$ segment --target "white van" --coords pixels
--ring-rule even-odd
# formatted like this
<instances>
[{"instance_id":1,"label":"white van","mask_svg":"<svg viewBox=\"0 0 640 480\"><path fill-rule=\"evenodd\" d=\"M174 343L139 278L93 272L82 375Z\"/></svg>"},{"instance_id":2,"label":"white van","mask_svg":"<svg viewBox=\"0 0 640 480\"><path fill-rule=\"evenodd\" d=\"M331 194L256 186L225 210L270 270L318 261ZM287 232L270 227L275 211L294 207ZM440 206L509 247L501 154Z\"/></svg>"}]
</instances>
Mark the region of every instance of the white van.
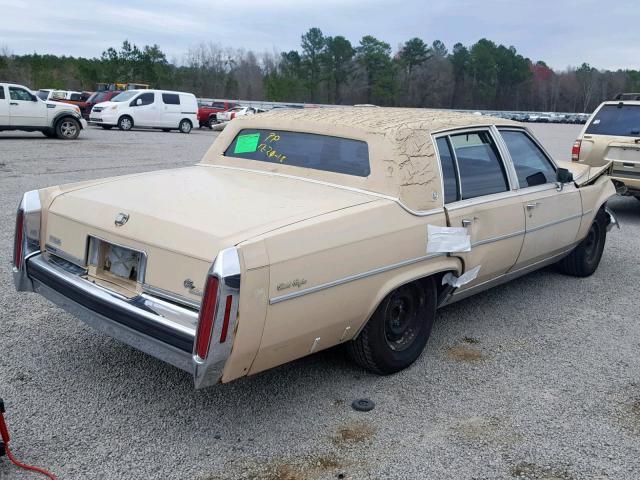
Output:
<instances>
[{"instance_id":1,"label":"white van","mask_svg":"<svg viewBox=\"0 0 640 480\"><path fill-rule=\"evenodd\" d=\"M135 127L163 129L163 131L178 130L183 133L189 133L194 125L198 124L197 115L198 107L195 95L189 93L159 90L127 90L114 97L109 101L97 104L93 107L90 114L89 123L98 125L105 129L110 129L116 126L121 130L129 130Z\"/></svg>"}]
</instances>

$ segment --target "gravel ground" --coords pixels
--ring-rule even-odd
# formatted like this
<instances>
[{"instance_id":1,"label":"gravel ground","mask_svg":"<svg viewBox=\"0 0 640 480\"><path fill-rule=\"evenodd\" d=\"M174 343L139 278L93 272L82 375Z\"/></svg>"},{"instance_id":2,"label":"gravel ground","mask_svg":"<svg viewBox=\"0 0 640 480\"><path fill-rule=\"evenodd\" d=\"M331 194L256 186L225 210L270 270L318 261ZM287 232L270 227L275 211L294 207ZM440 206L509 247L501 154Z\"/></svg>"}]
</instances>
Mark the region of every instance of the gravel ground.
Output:
<instances>
[{"instance_id":1,"label":"gravel ground","mask_svg":"<svg viewBox=\"0 0 640 480\"><path fill-rule=\"evenodd\" d=\"M39 134L0 133L0 395L5 399L14 453L22 460L47 467L64 479L330 479L514 478L567 479L599 478L636 479L640 474L640 348L639 299L640 202L620 197L610 202L623 228L610 234L600 268L591 278L577 279L545 269L441 310L425 353L411 368L391 377L377 377L352 366L338 349L323 352L259 375L203 391L194 391L189 375L95 332L36 295L14 293L9 270L15 209L22 191L54 184L195 163L206 150L216 134L202 129L186 136L178 133L105 131L89 128L76 143L50 140ZM579 126L533 125L533 130L557 158L567 159ZM350 409L353 398L370 397L378 406L371 412L361 414ZM0 478L38 478L20 472L0 458Z\"/></svg>"}]
</instances>

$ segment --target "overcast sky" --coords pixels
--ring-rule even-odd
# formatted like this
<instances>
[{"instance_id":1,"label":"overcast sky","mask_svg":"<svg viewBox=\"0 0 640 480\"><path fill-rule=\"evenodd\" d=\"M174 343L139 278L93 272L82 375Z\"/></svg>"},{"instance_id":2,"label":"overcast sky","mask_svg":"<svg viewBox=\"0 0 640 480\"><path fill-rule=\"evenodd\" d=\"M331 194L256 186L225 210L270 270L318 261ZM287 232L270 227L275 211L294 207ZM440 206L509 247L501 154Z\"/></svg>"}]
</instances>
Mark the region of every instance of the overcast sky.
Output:
<instances>
[{"instance_id":1,"label":"overcast sky","mask_svg":"<svg viewBox=\"0 0 640 480\"><path fill-rule=\"evenodd\" d=\"M435 39L443 40L449 49L457 42L469 45L484 37L517 49L519 53L534 60L543 60L556 69L587 62L598 68L640 68L640 11L637 0L542 0L536 1L508 0L311 0L153 0L102 0L0 0L0 46L7 46L15 55L34 52L96 57L109 46L119 46L125 38L140 46L157 43L170 59L180 59L187 49L204 41L262 51L299 49L301 35L315 25L327 35L344 35L355 45L363 35L372 35L391 44L394 49L407 39L417 36L430 43Z\"/></svg>"}]
</instances>

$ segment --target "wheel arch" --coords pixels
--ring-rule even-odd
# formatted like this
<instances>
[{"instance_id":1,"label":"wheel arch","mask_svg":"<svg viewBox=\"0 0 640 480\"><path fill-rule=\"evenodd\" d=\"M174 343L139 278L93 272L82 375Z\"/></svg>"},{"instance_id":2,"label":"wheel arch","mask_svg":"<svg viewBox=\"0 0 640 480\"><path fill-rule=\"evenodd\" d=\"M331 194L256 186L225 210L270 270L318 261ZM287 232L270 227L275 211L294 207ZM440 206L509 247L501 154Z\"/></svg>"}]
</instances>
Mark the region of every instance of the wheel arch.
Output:
<instances>
[{"instance_id":1,"label":"wheel arch","mask_svg":"<svg viewBox=\"0 0 640 480\"><path fill-rule=\"evenodd\" d=\"M354 333L348 340L356 338L367 323L383 300L394 290L404 285L424 280L428 278L435 277L438 296L445 292L445 286L441 285L441 280L444 275L449 272L459 276L463 268L462 262L459 258L446 256L442 256L404 269L395 275L391 276L381 283L377 291L373 297L368 310L362 321L355 329Z\"/></svg>"},{"instance_id":2,"label":"wheel arch","mask_svg":"<svg viewBox=\"0 0 640 480\"><path fill-rule=\"evenodd\" d=\"M59 122L66 118L71 118L77 121L81 130L84 129L81 120L80 122L81 117L79 117L72 112L68 111L64 111L56 114L53 119L50 128L55 129L58 123Z\"/></svg>"}]
</instances>

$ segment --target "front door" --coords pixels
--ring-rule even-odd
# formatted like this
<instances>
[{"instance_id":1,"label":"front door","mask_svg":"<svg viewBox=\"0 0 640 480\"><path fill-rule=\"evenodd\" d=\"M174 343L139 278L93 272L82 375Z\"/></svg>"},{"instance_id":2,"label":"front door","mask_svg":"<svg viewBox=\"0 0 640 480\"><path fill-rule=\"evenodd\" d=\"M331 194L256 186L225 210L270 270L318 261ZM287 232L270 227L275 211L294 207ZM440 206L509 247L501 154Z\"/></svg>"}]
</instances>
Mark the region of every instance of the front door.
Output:
<instances>
[{"instance_id":1,"label":"front door","mask_svg":"<svg viewBox=\"0 0 640 480\"><path fill-rule=\"evenodd\" d=\"M560 186L556 186L556 167L543 150L525 130L500 128L500 133L509 152L518 180L521 203L526 223L526 233L522 250L517 261L516 269L523 268L545 260L572 247L576 239L582 216L582 204L580 194L573 182Z\"/></svg>"},{"instance_id":2,"label":"front door","mask_svg":"<svg viewBox=\"0 0 640 480\"><path fill-rule=\"evenodd\" d=\"M498 277L512 268L516 261L523 243L525 224L524 214L515 192L512 191L508 173L490 129L483 128L440 136L436 140L442 168L444 185L445 207L450 227L465 227L470 236L471 244L471 251L451 253L451 255L461 258L464 264L464 272L479 266L478 276L468 283L459 287L457 294Z\"/></svg>"},{"instance_id":3,"label":"front door","mask_svg":"<svg viewBox=\"0 0 640 480\"><path fill-rule=\"evenodd\" d=\"M160 125L159 120L160 114L156 100L156 96L154 92L148 92L142 94L132 101L130 105L132 108L132 112L134 120L134 126L141 127L155 127Z\"/></svg>"},{"instance_id":4,"label":"front door","mask_svg":"<svg viewBox=\"0 0 640 480\"><path fill-rule=\"evenodd\" d=\"M10 125L15 127L20 126L46 126L47 122L47 108L46 104L24 88L15 86L9 86L9 107Z\"/></svg>"}]
</instances>

